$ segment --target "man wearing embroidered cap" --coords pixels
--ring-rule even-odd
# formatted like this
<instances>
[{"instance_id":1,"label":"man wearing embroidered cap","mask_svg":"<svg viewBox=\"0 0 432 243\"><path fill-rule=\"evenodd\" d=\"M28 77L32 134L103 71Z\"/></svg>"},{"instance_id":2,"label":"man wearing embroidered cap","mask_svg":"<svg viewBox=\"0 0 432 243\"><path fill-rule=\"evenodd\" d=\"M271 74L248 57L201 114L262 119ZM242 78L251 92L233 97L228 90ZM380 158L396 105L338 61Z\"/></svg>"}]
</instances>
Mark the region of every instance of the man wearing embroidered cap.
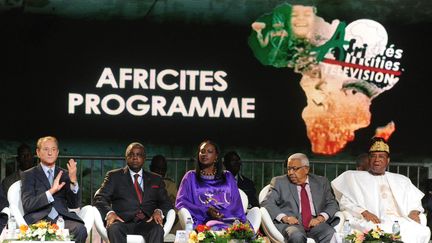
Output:
<instances>
[{"instance_id":1,"label":"man wearing embroidered cap","mask_svg":"<svg viewBox=\"0 0 432 243\"><path fill-rule=\"evenodd\" d=\"M387 172L386 169L390 162L390 150L389 146L383 138L374 138L372 145L369 150L369 171L346 171L331 182L336 198L339 202L341 210L347 215L353 228L363 231L373 228L377 225L386 232L392 232L392 226L394 221L398 221L401 227L401 240L406 243L415 242L428 243L430 236L430 229L420 223L420 215L424 210L421 204L421 200L424 194L411 183L410 179L403 175Z\"/></svg>"}]
</instances>

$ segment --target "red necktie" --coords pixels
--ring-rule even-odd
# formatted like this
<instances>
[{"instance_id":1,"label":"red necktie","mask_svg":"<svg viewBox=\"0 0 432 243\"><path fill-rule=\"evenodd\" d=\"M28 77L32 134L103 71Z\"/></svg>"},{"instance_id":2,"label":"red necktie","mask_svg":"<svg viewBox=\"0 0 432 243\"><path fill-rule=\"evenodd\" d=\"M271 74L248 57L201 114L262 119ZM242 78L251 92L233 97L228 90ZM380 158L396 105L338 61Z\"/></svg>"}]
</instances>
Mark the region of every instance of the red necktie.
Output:
<instances>
[{"instance_id":1,"label":"red necktie","mask_svg":"<svg viewBox=\"0 0 432 243\"><path fill-rule=\"evenodd\" d=\"M142 203L142 191L138 182L138 179L140 175L139 174L135 174L134 177L135 178L134 183L134 187L138 197L140 204Z\"/></svg>"},{"instance_id":2,"label":"red necktie","mask_svg":"<svg viewBox=\"0 0 432 243\"><path fill-rule=\"evenodd\" d=\"M301 199L300 197L301 203L301 208L302 222L305 230L308 230L309 228L309 222L311 221L312 217L311 211L309 198L307 192L305 188L306 184L302 184L304 185L301 185L301 193L300 191Z\"/></svg>"}]
</instances>

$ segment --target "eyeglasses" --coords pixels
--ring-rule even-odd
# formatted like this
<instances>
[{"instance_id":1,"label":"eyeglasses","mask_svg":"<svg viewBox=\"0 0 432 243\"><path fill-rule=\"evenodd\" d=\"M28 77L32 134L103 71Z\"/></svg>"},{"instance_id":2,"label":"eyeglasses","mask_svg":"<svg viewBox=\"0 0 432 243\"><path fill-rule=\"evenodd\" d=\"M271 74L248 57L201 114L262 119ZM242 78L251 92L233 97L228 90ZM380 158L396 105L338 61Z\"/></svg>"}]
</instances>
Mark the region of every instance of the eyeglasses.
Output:
<instances>
[{"instance_id":1,"label":"eyeglasses","mask_svg":"<svg viewBox=\"0 0 432 243\"><path fill-rule=\"evenodd\" d=\"M288 167L287 169L288 171L293 170L295 172L296 172L300 169L304 167L308 167L306 166L299 166L297 167Z\"/></svg>"}]
</instances>

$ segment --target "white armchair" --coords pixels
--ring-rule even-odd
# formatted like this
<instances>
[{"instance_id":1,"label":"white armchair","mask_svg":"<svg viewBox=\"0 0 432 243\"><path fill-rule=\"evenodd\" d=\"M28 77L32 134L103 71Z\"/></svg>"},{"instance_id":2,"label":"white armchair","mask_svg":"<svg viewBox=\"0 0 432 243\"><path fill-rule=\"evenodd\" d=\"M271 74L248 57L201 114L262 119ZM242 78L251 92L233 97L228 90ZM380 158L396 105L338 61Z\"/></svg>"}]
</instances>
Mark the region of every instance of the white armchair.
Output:
<instances>
[{"instance_id":1,"label":"white armchair","mask_svg":"<svg viewBox=\"0 0 432 243\"><path fill-rule=\"evenodd\" d=\"M95 217L95 226L97 231L101 237L105 242L109 242L109 241L106 228L103 222L103 220L99 211L96 207L93 206L93 209ZM172 227L174 223L176 215L174 209L170 209L172 210L169 210L165 218L166 218L164 226L164 237L166 237L171 230ZM144 238L140 235L135 235L129 234L131 235L127 235L127 243L145 243L145 242Z\"/></svg>"},{"instance_id":2,"label":"white armchair","mask_svg":"<svg viewBox=\"0 0 432 243\"><path fill-rule=\"evenodd\" d=\"M240 189L239 190L240 196L242 201L243 209L246 214L246 217L256 233L258 230L260 226L261 222L261 213L258 207L254 207L248 210L247 207L249 203L248 204L248 199L246 193ZM178 211L179 220L181 225L184 230L185 226L186 218L190 217L192 218L190 213L187 209L183 208Z\"/></svg>"},{"instance_id":3,"label":"white armchair","mask_svg":"<svg viewBox=\"0 0 432 243\"><path fill-rule=\"evenodd\" d=\"M261 213L258 207L254 207L250 209L246 209L249 204L247 195L243 190L239 189L239 191L241 198L243 206L243 208L246 214L246 217L252 226L256 234L258 232L261 222Z\"/></svg>"},{"instance_id":4,"label":"white armchair","mask_svg":"<svg viewBox=\"0 0 432 243\"><path fill-rule=\"evenodd\" d=\"M15 216L18 225L27 225L23 217L24 213L21 198L21 181L19 180L11 185L8 191L7 196L9 203L10 214ZM78 209L70 209L68 210L76 212L78 216L82 219L86 228L88 234L89 236L94 222L94 217L92 207L88 205Z\"/></svg>"},{"instance_id":5,"label":"white armchair","mask_svg":"<svg viewBox=\"0 0 432 243\"><path fill-rule=\"evenodd\" d=\"M277 242L281 243L285 242L283 236L279 231L274 224L272 219L266 208L262 207L260 209L262 216L262 223L263 229L266 235L269 237L272 242ZM338 211L335 215L335 216L340 218L340 219L339 223L335 226L333 227L335 228L336 232L340 232L343 226L344 218L344 214L343 216L342 212ZM267 185L260 191L259 196L259 203L261 204L270 188L270 185ZM306 243L315 243L314 239L308 238Z\"/></svg>"},{"instance_id":6,"label":"white armchair","mask_svg":"<svg viewBox=\"0 0 432 243\"><path fill-rule=\"evenodd\" d=\"M8 217L9 219L10 215L10 211L9 207L4 207L1 212L2 213L6 214Z\"/></svg>"},{"instance_id":7,"label":"white armchair","mask_svg":"<svg viewBox=\"0 0 432 243\"><path fill-rule=\"evenodd\" d=\"M21 181L16 181L18 182L13 183L8 190L7 195L7 196L9 203L10 214L14 216L18 225L27 225L27 224L23 218L24 212L21 199Z\"/></svg>"}]
</instances>

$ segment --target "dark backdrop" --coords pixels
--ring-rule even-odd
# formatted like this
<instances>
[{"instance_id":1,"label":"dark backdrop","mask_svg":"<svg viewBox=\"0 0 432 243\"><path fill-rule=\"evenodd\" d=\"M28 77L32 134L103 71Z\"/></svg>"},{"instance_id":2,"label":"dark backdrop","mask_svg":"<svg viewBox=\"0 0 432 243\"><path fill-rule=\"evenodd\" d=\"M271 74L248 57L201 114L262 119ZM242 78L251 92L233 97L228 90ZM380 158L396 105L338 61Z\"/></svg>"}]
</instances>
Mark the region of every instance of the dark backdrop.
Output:
<instances>
[{"instance_id":1,"label":"dark backdrop","mask_svg":"<svg viewBox=\"0 0 432 243\"><path fill-rule=\"evenodd\" d=\"M182 145L195 144L204 138L211 138L227 146L239 145L249 147L257 146L271 150L288 148L309 149L310 145L301 113L306 104L306 98L299 84L301 76L290 69L279 69L263 66L254 56L247 44L247 39L250 33L250 25L243 23L210 22L154 21L144 18L129 20L114 18L109 20L70 18L53 15L25 13L18 11L7 11L0 14L1 75L1 117L0 135L2 139L9 140L32 139L49 134L66 139L90 139L102 141L106 139L136 139L157 143ZM144 90L138 91L106 89L96 89L95 85L104 67L110 67L117 73L119 67L168 69L223 70L227 72L228 89L224 92L213 92L207 96L242 97L255 97L255 119L162 117L136 117L126 113L118 116L100 115L87 116L81 111L74 115L67 114L67 95L72 92L105 94L114 93L127 97L132 94L171 96L175 93L187 98L188 92L169 92ZM372 136L376 127L384 125L393 120L396 124L396 131L391 138L392 150L407 155L430 156L431 118L431 96L430 65L432 36L429 21L399 22L395 18L382 22L389 35L389 42L404 50L402 59L403 73L399 82L389 91L382 94L373 101L371 107L372 117L370 126L356 131L356 140L348 144L346 151L361 152ZM348 23L353 20L343 14L325 12L321 15L328 22L334 19L344 20ZM366 12L364 18L369 18Z\"/></svg>"}]
</instances>

